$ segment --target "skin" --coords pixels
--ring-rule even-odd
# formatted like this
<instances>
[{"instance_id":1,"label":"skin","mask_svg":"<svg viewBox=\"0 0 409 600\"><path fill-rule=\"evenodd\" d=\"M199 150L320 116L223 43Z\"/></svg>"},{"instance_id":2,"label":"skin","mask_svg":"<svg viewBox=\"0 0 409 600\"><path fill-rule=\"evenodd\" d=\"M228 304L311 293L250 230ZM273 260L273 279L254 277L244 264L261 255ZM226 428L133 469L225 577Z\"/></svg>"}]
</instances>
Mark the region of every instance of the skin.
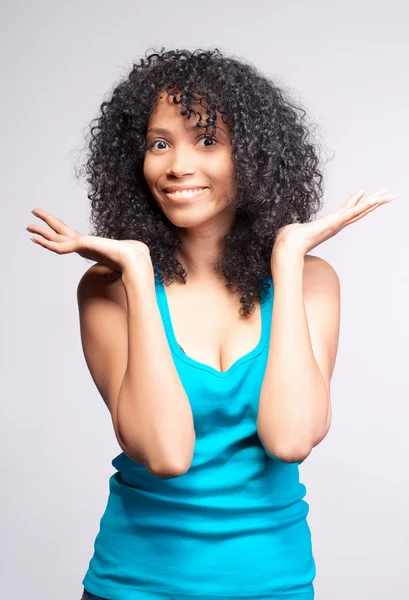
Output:
<instances>
[{"instance_id":1,"label":"skin","mask_svg":"<svg viewBox=\"0 0 409 600\"><path fill-rule=\"evenodd\" d=\"M313 448L323 440L329 430L332 414L330 388L330 382L335 363L339 336L340 308L340 286L336 270L324 260L306 253L382 205L395 199L388 191L377 192L364 200L365 189L352 196L335 212L308 223L286 225L277 232L271 256L271 268L275 290L271 336L268 359L260 395L257 429L260 438L269 452L289 462L305 460Z\"/></svg>"},{"instance_id":2,"label":"skin","mask_svg":"<svg viewBox=\"0 0 409 600\"><path fill-rule=\"evenodd\" d=\"M201 282L205 284L216 283L217 277L213 271L213 264L220 251L220 241L232 228L236 212L226 204L225 196L232 198L236 193L236 187L233 179L232 150L229 129L218 117L217 122L218 129L212 141L204 139L206 129L194 127L199 117L188 118L180 115L180 106L173 103L173 97L162 91L158 103L149 120L146 140L147 146L143 169L143 173L155 200L169 220L175 225L182 243L180 251L175 255L189 274L189 283ZM199 197L179 205L170 202L162 190L171 185L190 185L209 186L209 189ZM152 128L162 128L168 130L167 135L148 130ZM203 108L195 107L204 115ZM224 286L219 280L218 284Z\"/></svg>"},{"instance_id":3,"label":"skin","mask_svg":"<svg viewBox=\"0 0 409 600\"><path fill-rule=\"evenodd\" d=\"M261 393L257 426L260 435L271 452L289 461L303 460L325 436L331 423L330 383L335 363L339 337L340 305L340 287L336 271L324 259L308 254L312 249L393 198L387 191L380 191L364 199L365 189L352 196L335 212L308 223L287 224L277 232L271 254L271 270L277 294L269 355L276 358L268 363ZM149 126L169 129L166 139L156 137L154 131L148 134L148 144L155 142L147 151L144 166L144 175L156 201L172 223L178 227L182 244L179 259L189 273L190 284L204 281L203 297L211 299L212 262L218 251L220 238L234 223L234 214L224 206L223 194L234 194L230 141L226 130L224 145L202 149L198 134L189 130L189 121L180 115L179 109L168 95L161 95L158 105L151 118ZM195 299L190 288L181 294L172 294L168 287L175 329L180 332L191 356L210 351L212 339L216 345L202 362L225 365L224 370L248 350L247 343L251 336L256 340L254 318L248 331L239 330L238 324L232 321L233 304L222 309L221 302L211 303L219 308L210 316L205 306L198 312L200 293ZM209 193L202 195L197 201L175 206L168 202L162 189L171 184L210 185ZM204 331L194 322L190 328L187 318L191 298L192 314L203 314ZM297 365L298 378L291 378L291 365ZM205 331L211 332L209 339L205 338ZM195 347L195 340L201 340L200 345ZM221 319L217 324L217 314Z\"/></svg>"},{"instance_id":4,"label":"skin","mask_svg":"<svg viewBox=\"0 0 409 600\"><path fill-rule=\"evenodd\" d=\"M179 294L179 285L171 284L166 290L171 306L172 321L181 345L190 356L223 372L254 346L259 337L259 317L254 313L243 322L237 320L238 298L227 291L224 283L213 270L213 264L220 251L221 239L234 225L235 213L224 200L235 196L230 134L227 126L220 121L215 144L204 141L204 128L190 129L196 120L180 116L180 109L166 93L161 94L157 105L150 118L148 128L159 127L169 131L165 135L149 131L143 170L146 180L154 198L166 216L175 226L182 242L177 257L189 274L189 285ZM345 228L394 198L388 191L381 190L364 199L365 189L352 196L335 212L308 223L287 224L277 232L271 254L271 270L275 287L274 316L270 352L276 359L267 365L260 402L259 431L273 454L293 460L303 459L326 434L331 420L330 385L339 337L340 297L339 282L336 272L325 260L307 253ZM58 254L74 252L120 271L134 263L133 257L142 255L143 261L137 263L151 274L149 248L141 242L133 240L120 241L83 235L42 209L34 209L33 213L48 224L51 230L31 224L26 230L40 234L31 240ZM196 199L179 205L170 202L162 190L169 185L204 185L210 188ZM203 315L200 320L188 321L189 314ZM294 363L298 365L296 379L290 373ZM299 440L307 440L301 448Z\"/></svg>"},{"instance_id":5,"label":"skin","mask_svg":"<svg viewBox=\"0 0 409 600\"><path fill-rule=\"evenodd\" d=\"M216 135L207 141L205 129L195 127L198 117L188 119L180 114L180 106L173 103L173 97L162 91L148 123L143 173L154 199L167 217L177 229L181 244L176 256L189 275L185 285L175 281L166 287L166 293L178 342L189 356L220 371L225 371L239 358L256 346L260 336L261 320L259 309L245 319L238 318L240 303L238 296L226 290L225 282L212 268L221 250L221 240L233 228L236 211L226 203L226 198L233 198L237 192L233 174L231 138L229 128L218 115ZM163 190L170 185L180 186L187 185L209 186L207 190L200 196L182 204L175 204L169 200ZM195 105L204 120L206 115L202 107ZM155 128L166 129L167 133L151 131ZM209 305L218 309L209 311Z\"/></svg>"}]
</instances>

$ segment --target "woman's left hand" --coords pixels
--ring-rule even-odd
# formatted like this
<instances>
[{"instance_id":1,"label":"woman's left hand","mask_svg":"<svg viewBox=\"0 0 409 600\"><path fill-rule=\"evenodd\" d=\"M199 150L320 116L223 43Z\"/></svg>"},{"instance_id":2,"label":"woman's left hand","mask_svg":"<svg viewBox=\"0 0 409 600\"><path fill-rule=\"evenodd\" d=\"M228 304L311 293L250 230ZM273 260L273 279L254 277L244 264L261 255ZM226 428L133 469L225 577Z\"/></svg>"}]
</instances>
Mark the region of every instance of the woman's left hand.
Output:
<instances>
[{"instance_id":1,"label":"woman's left hand","mask_svg":"<svg viewBox=\"0 0 409 600\"><path fill-rule=\"evenodd\" d=\"M352 196L335 212L307 223L298 223L290 224L280 228L277 232L274 243L272 253L272 259L275 252L276 253L284 248L303 257L312 249L328 239L334 236L346 226L360 219L376 208L394 199L393 195L385 190L378 191L363 200L362 199L366 190L362 190Z\"/></svg>"}]
</instances>

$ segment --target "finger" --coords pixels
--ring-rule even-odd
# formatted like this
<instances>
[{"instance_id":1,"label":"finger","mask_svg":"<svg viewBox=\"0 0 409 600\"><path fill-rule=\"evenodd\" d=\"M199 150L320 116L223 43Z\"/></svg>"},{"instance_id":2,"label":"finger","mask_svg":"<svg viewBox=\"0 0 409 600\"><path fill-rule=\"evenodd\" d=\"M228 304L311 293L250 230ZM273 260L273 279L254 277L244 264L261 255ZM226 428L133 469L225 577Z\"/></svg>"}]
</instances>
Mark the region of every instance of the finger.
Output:
<instances>
[{"instance_id":1,"label":"finger","mask_svg":"<svg viewBox=\"0 0 409 600\"><path fill-rule=\"evenodd\" d=\"M61 236L52 230L51 229L47 229L38 225L34 224L26 227L26 230L32 233L36 233L41 235L45 238L52 241L58 241L58 240Z\"/></svg>"},{"instance_id":2,"label":"finger","mask_svg":"<svg viewBox=\"0 0 409 600\"><path fill-rule=\"evenodd\" d=\"M376 201L377 198L381 199L393 195L389 191L385 189L376 191L375 193L371 195L364 199L365 192L364 188L358 192L349 198L340 208L340 212L343 212L347 209L354 207L358 205L362 205L368 202Z\"/></svg>"},{"instance_id":3,"label":"finger","mask_svg":"<svg viewBox=\"0 0 409 600\"><path fill-rule=\"evenodd\" d=\"M385 192L377 192L373 194L364 200L355 205L350 207L343 210L337 211L346 224L347 224L357 217L362 216L366 213L367 208L375 207L390 201L394 199L393 195L386 191Z\"/></svg>"},{"instance_id":4,"label":"finger","mask_svg":"<svg viewBox=\"0 0 409 600\"><path fill-rule=\"evenodd\" d=\"M34 215L40 218L45 221L48 225L58 233L71 237L77 236L81 234L70 227L65 223L63 221L41 209L37 208L31 211Z\"/></svg>"},{"instance_id":5,"label":"finger","mask_svg":"<svg viewBox=\"0 0 409 600\"><path fill-rule=\"evenodd\" d=\"M391 198L393 198L393 194L387 190L379 190L372 194L366 198L361 200L361 204L363 205L375 203L379 201L385 200Z\"/></svg>"},{"instance_id":6,"label":"finger","mask_svg":"<svg viewBox=\"0 0 409 600\"><path fill-rule=\"evenodd\" d=\"M356 205L359 201L364 195L366 191L365 189L361 189L361 190L350 197L349 198L345 203L341 205L341 210L344 209L349 208Z\"/></svg>"},{"instance_id":7,"label":"finger","mask_svg":"<svg viewBox=\"0 0 409 600\"><path fill-rule=\"evenodd\" d=\"M385 200L385 201L372 204L365 208L365 210L346 222L345 225L349 225L362 218L367 215L370 211L371 212L377 208L382 204L385 204L389 202L389 200Z\"/></svg>"},{"instance_id":8,"label":"finger","mask_svg":"<svg viewBox=\"0 0 409 600\"><path fill-rule=\"evenodd\" d=\"M34 237L30 239L36 243L58 254L63 254L70 253L76 251L77 245L75 239L71 239L63 242L55 242L51 241L38 237Z\"/></svg>"}]
</instances>

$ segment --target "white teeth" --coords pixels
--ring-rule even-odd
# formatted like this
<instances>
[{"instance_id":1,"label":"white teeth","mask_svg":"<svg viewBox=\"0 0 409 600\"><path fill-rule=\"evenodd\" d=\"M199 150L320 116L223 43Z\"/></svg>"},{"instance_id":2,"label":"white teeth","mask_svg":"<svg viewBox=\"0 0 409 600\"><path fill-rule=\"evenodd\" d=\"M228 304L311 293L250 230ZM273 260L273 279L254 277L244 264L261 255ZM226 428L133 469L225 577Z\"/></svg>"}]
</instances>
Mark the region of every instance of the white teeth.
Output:
<instances>
[{"instance_id":1,"label":"white teeth","mask_svg":"<svg viewBox=\"0 0 409 600\"><path fill-rule=\"evenodd\" d=\"M201 188L199 189L190 189L174 191L167 192L174 195L183 195L187 196L188 195L192 195L201 191L206 188Z\"/></svg>"}]
</instances>

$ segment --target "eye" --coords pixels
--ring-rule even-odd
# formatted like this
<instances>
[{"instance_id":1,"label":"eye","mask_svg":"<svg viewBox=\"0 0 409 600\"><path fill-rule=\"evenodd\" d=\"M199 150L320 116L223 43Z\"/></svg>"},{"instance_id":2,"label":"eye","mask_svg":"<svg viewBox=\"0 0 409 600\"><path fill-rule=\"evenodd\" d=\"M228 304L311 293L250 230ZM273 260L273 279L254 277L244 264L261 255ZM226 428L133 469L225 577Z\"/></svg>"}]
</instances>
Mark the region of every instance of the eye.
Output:
<instances>
[{"instance_id":1,"label":"eye","mask_svg":"<svg viewBox=\"0 0 409 600\"><path fill-rule=\"evenodd\" d=\"M200 141L207 140L211 141L215 143L217 143L215 139L215 138L209 136L206 136L202 137ZM205 147L209 147L209 145L205 145ZM215 144L210 144L210 146L214 145Z\"/></svg>"},{"instance_id":2,"label":"eye","mask_svg":"<svg viewBox=\"0 0 409 600\"><path fill-rule=\"evenodd\" d=\"M147 149L150 149L154 147L154 144L159 143L164 144L168 144L162 140L155 140L148 144ZM162 149L164 148L160 148L158 149Z\"/></svg>"},{"instance_id":3,"label":"eye","mask_svg":"<svg viewBox=\"0 0 409 600\"><path fill-rule=\"evenodd\" d=\"M210 144L205 144L205 147L209 147L214 145L217 143L216 139L210 136L204 136L198 141L212 141L213 143L209 145ZM163 140L153 140L147 145L146 149L151 149L155 147L155 143L156 145L158 143L168 145L166 144L168 143ZM155 149L161 150L165 148L158 148L156 147Z\"/></svg>"}]
</instances>

